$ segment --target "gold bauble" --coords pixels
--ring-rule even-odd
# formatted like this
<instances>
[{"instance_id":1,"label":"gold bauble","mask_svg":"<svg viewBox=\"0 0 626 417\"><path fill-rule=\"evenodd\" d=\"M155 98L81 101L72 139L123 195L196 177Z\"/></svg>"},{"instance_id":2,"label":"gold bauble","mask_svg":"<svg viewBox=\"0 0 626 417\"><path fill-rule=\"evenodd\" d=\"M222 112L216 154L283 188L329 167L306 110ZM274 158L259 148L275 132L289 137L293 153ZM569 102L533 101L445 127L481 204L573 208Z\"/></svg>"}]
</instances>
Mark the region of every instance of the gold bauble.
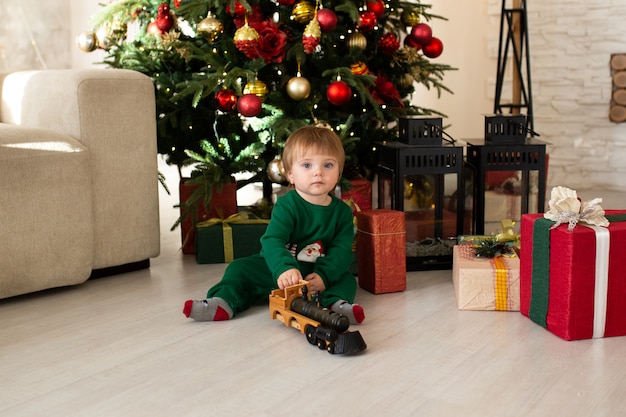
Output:
<instances>
[{"instance_id":1,"label":"gold bauble","mask_svg":"<svg viewBox=\"0 0 626 417\"><path fill-rule=\"evenodd\" d=\"M300 1L293 7L292 12L292 16L297 22L302 24L306 24L312 20L315 16L315 6L307 1Z\"/></svg>"},{"instance_id":2,"label":"gold bauble","mask_svg":"<svg viewBox=\"0 0 626 417\"><path fill-rule=\"evenodd\" d=\"M111 23L105 23L97 29L95 33L96 39L98 40L98 44L99 48L106 50L108 49L111 43L112 35Z\"/></svg>"},{"instance_id":3,"label":"gold bauble","mask_svg":"<svg viewBox=\"0 0 626 417\"><path fill-rule=\"evenodd\" d=\"M270 180L275 183L284 185L288 184L288 179L280 156L276 156L273 160L268 163L266 170L267 175Z\"/></svg>"},{"instance_id":4,"label":"gold bauble","mask_svg":"<svg viewBox=\"0 0 626 417\"><path fill-rule=\"evenodd\" d=\"M210 13L207 17L198 23L197 27L197 31L208 41L212 43L218 38L221 33L223 33L224 27L222 23Z\"/></svg>"},{"instance_id":5,"label":"gold bauble","mask_svg":"<svg viewBox=\"0 0 626 417\"><path fill-rule=\"evenodd\" d=\"M347 44L349 48L357 47L363 50L366 49L367 45L367 41L366 36L359 32L354 32L350 34L349 34L347 38Z\"/></svg>"},{"instance_id":6,"label":"gold bauble","mask_svg":"<svg viewBox=\"0 0 626 417\"><path fill-rule=\"evenodd\" d=\"M268 94L268 90L267 85L263 82L259 80L255 80L254 82L247 83L244 87L243 94L253 94L257 96L263 103Z\"/></svg>"},{"instance_id":7,"label":"gold bauble","mask_svg":"<svg viewBox=\"0 0 626 417\"><path fill-rule=\"evenodd\" d=\"M413 26L419 23L420 21L420 17L418 13L414 10L406 10L402 12L401 17L401 22L406 26Z\"/></svg>"},{"instance_id":8,"label":"gold bauble","mask_svg":"<svg viewBox=\"0 0 626 417\"><path fill-rule=\"evenodd\" d=\"M259 36L258 32L247 24L236 30L235 34L234 34L233 38L235 42L257 41L259 40Z\"/></svg>"},{"instance_id":9,"label":"gold bauble","mask_svg":"<svg viewBox=\"0 0 626 417\"><path fill-rule=\"evenodd\" d=\"M350 65L350 69L353 75L361 75L366 74L369 70L367 66L362 60L358 62Z\"/></svg>"},{"instance_id":10,"label":"gold bauble","mask_svg":"<svg viewBox=\"0 0 626 417\"><path fill-rule=\"evenodd\" d=\"M94 32L90 31L85 31L77 36L76 43L79 49L84 52L92 52L98 48L98 40Z\"/></svg>"},{"instance_id":11,"label":"gold bauble","mask_svg":"<svg viewBox=\"0 0 626 417\"><path fill-rule=\"evenodd\" d=\"M311 84L306 78L299 76L290 79L286 86L286 90L289 97L293 99L298 101L303 100L309 97L311 90Z\"/></svg>"},{"instance_id":12,"label":"gold bauble","mask_svg":"<svg viewBox=\"0 0 626 417\"><path fill-rule=\"evenodd\" d=\"M311 19L306 26L303 33L303 36L309 36L314 37L319 39L321 36L321 28L319 22L315 19Z\"/></svg>"},{"instance_id":13,"label":"gold bauble","mask_svg":"<svg viewBox=\"0 0 626 417\"><path fill-rule=\"evenodd\" d=\"M258 53L259 35L257 31L246 23L236 31L233 37L236 48L243 53L250 59L254 59L258 58Z\"/></svg>"}]
</instances>

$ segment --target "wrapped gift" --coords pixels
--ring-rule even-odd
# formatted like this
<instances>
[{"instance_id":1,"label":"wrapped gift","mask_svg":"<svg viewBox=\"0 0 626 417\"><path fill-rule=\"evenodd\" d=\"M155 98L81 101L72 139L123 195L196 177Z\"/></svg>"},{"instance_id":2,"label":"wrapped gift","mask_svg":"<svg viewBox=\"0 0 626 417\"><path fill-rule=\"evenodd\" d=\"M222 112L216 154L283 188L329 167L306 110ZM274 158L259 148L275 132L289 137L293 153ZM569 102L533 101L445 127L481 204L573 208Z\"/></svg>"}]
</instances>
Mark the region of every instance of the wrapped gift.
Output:
<instances>
[{"instance_id":1,"label":"wrapped gift","mask_svg":"<svg viewBox=\"0 0 626 417\"><path fill-rule=\"evenodd\" d=\"M358 270L358 282L361 287L375 294L403 291L406 289L406 240L405 217L404 212L384 209L364 210L357 213L357 248Z\"/></svg>"},{"instance_id":2,"label":"wrapped gift","mask_svg":"<svg viewBox=\"0 0 626 417\"><path fill-rule=\"evenodd\" d=\"M514 311L519 311L520 303L520 264L519 259L515 254L490 258L482 257L476 257L474 247L469 244L454 245L453 252L453 281L458 309L465 310Z\"/></svg>"},{"instance_id":3,"label":"wrapped gift","mask_svg":"<svg viewBox=\"0 0 626 417\"><path fill-rule=\"evenodd\" d=\"M521 249L520 312L533 321L565 340L573 340L626 335L626 279L626 211L611 210L606 212L606 223L592 219L586 224L584 217L593 212L595 200L589 203L579 203L574 192L568 204L582 207L576 217L565 215L565 211L553 206L554 197L550 203L551 210L544 215L528 214L522 216L521 237Z\"/></svg>"},{"instance_id":4,"label":"wrapped gift","mask_svg":"<svg viewBox=\"0 0 626 417\"><path fill-rule=\"evenodd\" d=\"M362 210L372 210L372 182L364 178L350 179L349 181L352 186L350 190L341 191L341 199L345 201L351 200Z\"/></svg>"},{"instance_id":5,"label":"wrapped gift","mask_svg":"<svg viewBox=\"0 0 626 417\"><path fill-rule=\"evenodd\" d=\"M269 220L256 218L246 213L238 213L225 219L213 218L199 223L196 228L195 255L198 264L221 263L227 263L235 259L259 253L261 249L260 239L266 230Z\"/></svg>"},{"instance_id":6,"label":"wrapped gift","mask_svg":"<svg viewBox=\"0 0 626 417\"><path fill-rule=\"evenodd\" d=\"M200 186L198 185L189 185L189 178L182 178L179 184L180 216L182 252L185 254L192 254L195 252L196 230L195 224L211 218L222 217L228 217L238 212L237 203L237 186L236 182L224 185L220 188L216 186L213 191L209 210L205 209L204 205L200 203L193 207L196 212L186 212L193 209L185 205L193 194Z\"/></svg>"}]
</instances>

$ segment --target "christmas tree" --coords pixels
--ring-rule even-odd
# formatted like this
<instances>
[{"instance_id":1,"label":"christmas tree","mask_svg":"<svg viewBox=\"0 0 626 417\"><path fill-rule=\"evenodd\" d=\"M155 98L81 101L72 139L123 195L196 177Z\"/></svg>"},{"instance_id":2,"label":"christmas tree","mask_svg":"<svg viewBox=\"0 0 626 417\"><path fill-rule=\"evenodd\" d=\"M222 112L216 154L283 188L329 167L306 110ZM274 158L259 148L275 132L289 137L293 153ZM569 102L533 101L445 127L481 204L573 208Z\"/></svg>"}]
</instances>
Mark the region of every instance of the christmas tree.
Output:
<instances>
[{"instance_id":1,"label":"christmas tree","mask_svg":"<svg viewBox=\"0 0 626 417\"><path fill-rule=\"evenodd\" d=\"M191 158L213 168L215 182L238 172L253 172L252 181L281 182L280 153L285 140L299 126L322 122L335 130L344 141L347 157L345 174L372 176L376 161L375 142L394 139L397 135L397 119L403 115L441 114L437 111L410 104L417 83L442 91L449 91L442 83L445 72L454 68L435 61L444 48L441 40L433 36L429 20L445 18L430 13L431 6L417 2L390 0L184 0L111 0L92 20L94 30L79 36L79 45L85 52L100 47L107 51L105 63L114 68L134 69L154 79L157 102L159 153L166 155L168 163L182 165Z\"/></svg>"}]
</instances>

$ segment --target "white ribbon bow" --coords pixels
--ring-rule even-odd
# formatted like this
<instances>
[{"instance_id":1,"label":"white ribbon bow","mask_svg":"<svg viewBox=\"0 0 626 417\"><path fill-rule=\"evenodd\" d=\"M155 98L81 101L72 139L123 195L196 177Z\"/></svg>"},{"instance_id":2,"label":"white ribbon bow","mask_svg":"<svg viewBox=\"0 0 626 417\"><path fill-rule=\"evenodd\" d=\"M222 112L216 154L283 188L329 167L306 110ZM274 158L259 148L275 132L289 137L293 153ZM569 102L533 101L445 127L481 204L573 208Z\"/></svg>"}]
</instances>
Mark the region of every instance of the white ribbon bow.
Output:
<instances>
[{"instance_id":1,"label":"white ribbon bow","mask_svg":"<svg viewBox=\"0 0 626 417\"><path fill-rule=\"evenodd\" d=\"M568 223L568 230L572 231L579 221L594 226L608 227L609 223L605 216L605 212L599 204L602 203L602 198L596 198L590 201L582 202L578 199L576 191L562 186L552 188L550 201L548 202L549 210L544 215L545 218L557 222L552 228L558 227L561 224Z\"/></svg>"}]
</instances>

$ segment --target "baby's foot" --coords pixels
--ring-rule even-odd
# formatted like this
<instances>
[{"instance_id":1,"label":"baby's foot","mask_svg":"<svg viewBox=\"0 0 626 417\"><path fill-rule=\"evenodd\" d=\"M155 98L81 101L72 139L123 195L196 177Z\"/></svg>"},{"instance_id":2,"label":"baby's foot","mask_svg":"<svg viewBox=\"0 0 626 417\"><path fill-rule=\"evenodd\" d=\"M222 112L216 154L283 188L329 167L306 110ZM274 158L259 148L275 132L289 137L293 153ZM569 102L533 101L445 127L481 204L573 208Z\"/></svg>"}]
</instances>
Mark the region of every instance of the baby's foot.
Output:
<instances>
[{"instance_id":1,"label":"baby's foot","mask_svg":"<svg viewBox=\"0 0 626 417\"><path fill-rule=\"evenodd\" d=\"M187 300L184 305L183 312L186 317L191 318L197 321L219 321L231 319L234 313L231 308L225 300L221 298L215 297L203 300Z\"/></svg>"},{"instance_id":2,"label":"baby's foot","mask_svg":"<svg viewBox=\"0 0 626 417\"><path fill-rule=\"evenodd\" d=\"M335 312L343 315L349 318L350 324L359 324L363 322L365 318L364 310L360 305L356 304L351 304L344 300L340 300L331 305L331 310Z\"/></svg>"}]
</instances>

